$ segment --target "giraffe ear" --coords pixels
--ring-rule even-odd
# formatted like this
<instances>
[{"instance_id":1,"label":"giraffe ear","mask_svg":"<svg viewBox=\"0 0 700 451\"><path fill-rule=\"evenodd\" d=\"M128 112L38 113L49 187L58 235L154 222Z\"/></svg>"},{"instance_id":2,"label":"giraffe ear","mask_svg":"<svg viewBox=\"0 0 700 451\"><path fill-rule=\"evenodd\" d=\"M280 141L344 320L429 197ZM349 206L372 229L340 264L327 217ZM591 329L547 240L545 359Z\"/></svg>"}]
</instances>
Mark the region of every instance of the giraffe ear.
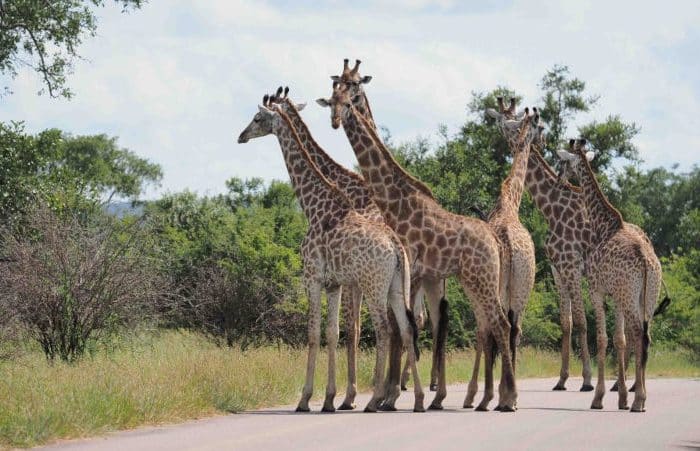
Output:
<instances>
[{"instance_id":1,"label":"giraffe ear","mask_svg":"<svg viewBox=\"0 0 700 451\"><path fill-rule=\"evenodd\" d=\"M271 110L261 105L258 105L259 110L260 114L266 117L269 117L274 115L274 112Z\"/></svg>"},{"instance_id":2,"label":"giraffe ear","mask_svg":"<svg viewBox=\"0 0 700 451\"><path fill-rule=\"evenodd\" d=\"M339 82L341 81L341 77L336 75L332 75L331 77L330 75L331 80L335 82Z\"/></svg>"},{"instance_id":3,"label":"giraffe ear","mask_svg":"<svg viewBox=\"0 0 700 451\"><path fill-rule=\"evenodd\" d=\"M317 104L323 107L330 107L331 105L329 100L322 98L320 98L316 100Z\"/></svg>"},{"instance_id":4,"label":"giraffe ear","mask_svg":"<svg viewBox=\"0 0 700 451\"><path fill-rule=\"evenodd\" d=\"M295 104L295 108L297 111L301 111L305 108L307 104L305 103L297 103L299 104Z\"/></svg>"},{"instance_id":5,"label":"giraffe ear","mask_svg":"<svg viewBox=\"0 0 700 451\"><path fill-rule=\"evenodd\" d=\"M361 84L365 84L369 83L372 79L372 76L363 76L360 81Z\"/></svg>"},{"instance_id":6,"label":"giraffe ear","mask_svg":"<svg viewBox=\"0 0 700 451\"><path fill-rule=\"evenodd\" d=\"M490 108L487 108L486 111L486 115L492 118L497 119L501 116L499 112L494 109Z\"/></svg>"},{"instance_id":7,"label":"giraffe ear","mask_svg":"<svg viewBox=\"0 0 700 451\"><path fill-rule=\"evenodd\" d=\"M563 149L560 149L556 151L560 159L564 160L565 161L570 161L575 159L576 157L575 155Z\"/></svg>"},{"instance_id":8,"label":"giraffe ear","mask_svg":"<svg viewBox=\"0 0 700 451\"><path fill-rule=\"evenodd\" d=\"M593 160L595 156L595 152L591 151L589 151L585 154L587 161L589 161L589 162Z\"/></svg>"}]
</instances>

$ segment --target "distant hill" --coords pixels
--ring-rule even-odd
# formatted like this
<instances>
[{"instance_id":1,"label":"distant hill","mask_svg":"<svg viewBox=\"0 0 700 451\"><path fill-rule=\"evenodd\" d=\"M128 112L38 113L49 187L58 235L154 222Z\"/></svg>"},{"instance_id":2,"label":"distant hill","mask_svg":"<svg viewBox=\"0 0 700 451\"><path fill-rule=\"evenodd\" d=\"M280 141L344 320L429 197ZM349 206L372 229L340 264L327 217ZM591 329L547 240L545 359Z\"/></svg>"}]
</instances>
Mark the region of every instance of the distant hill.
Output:
<instances>
[{"instance_id":1,"label":"distant hill","mask_svg":"<svg viewBox=\"0 0 700 451\"><path fill-rule=\"evenodd\" d=\"M111 202L104 207L105 212L116 217L121 218L128 215L139 215L143 213L143 205L132 205L132 202L128 201L120 201L118 202Z\"/></svg>"}]
</instances>

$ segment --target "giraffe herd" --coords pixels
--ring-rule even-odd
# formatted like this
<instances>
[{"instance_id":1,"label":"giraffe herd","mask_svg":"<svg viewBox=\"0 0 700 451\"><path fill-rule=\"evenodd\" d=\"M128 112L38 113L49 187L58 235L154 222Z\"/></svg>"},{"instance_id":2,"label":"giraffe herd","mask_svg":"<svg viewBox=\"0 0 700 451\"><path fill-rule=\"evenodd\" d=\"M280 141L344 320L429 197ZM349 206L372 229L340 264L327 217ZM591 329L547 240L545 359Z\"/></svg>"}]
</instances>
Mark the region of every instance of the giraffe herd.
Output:
<instances>
[{"instance_id":1,"label":"giraffe herd","mask_svg":"<svg viewBox=\"0 0 700 451\"><path fill-rule=\"evenodd\" d=\"M583 391L594 390L581 287L582 277L587 277L596 318L598 380L591 408L602 409L606 345L604 296L613 297L616 317L614 341L617 358L618 408L628 409L625 371L628 339L635 354L635 396L631 411L644 411L646 396L645 378L651 318L667 301L654 311L662 282L661 267L648 238L638 227L626 223L602 193L589 163L595 154L586 150L586 140L571 140L568 150L559 150L560 172L556 173L539 153L544 147L543 128L536 108L517 113L514 98L507 109L499 97L498 110L488 109L485 114L495 119L514 159L493 210L483 219L454 214L441 207L429 188L402 168L379 136L364 87L373 77L359 75L359 59L351 69L346 58L341 75L334 76L331 97L316 100L319 105L330 108L332 128L343 128L359 163L360 175L335 162L315 141L299 113L306 105L290 101L287 88L265 96L253 119L237 139L239 143L270 134L277 136L296 196L310 224L301 248L304 284L309 298L307 377L297 411L308 411L320 342L322 289L326 291L328 306L326 337L328 352L328 379L322 411L334 411L336 388L336 350L339 333L339 313L341 309L347 330L348 386L340 410L353 409L356 392L357 354L361 301L366 301L376 335L376 358L373 380L373 396L364 411L393 410L410 368L413 378L415 412L424 412L424 395L416 365L418 327L424 323L423 308L424 297L433 333L433 362L430 387L437 392L428 409L439 410L446 395L445 350L447 311L444 281L454 275L472 304L477 324L476 360L463 407L473 407L481 356L485 359L485 390L476 410L486 411L494 396L493 369L497 354L501 354L501 373L496 410L511 412L517 410L516 351L520 338L522 316L535 280L535 253L532 238L519 219L519 208L525 187L548 223L546 251L560 298L560 317L563 334L561 376L554 390L564 390L569 373L572 321L579 333L583 366ZM407 351L406 371L401 377L401 356ZM566 181L571 175L580 182L580 188Z\"/></svg>"}]
</instances>

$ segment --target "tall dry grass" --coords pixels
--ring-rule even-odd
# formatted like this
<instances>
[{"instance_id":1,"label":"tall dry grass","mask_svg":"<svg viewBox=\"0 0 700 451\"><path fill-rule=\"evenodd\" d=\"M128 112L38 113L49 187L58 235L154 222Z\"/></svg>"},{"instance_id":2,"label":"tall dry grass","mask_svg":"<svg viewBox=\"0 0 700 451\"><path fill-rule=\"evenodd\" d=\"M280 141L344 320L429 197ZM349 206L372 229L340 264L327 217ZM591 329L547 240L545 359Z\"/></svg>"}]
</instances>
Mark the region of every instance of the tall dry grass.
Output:
<instances>
[{"instance_id":1,"label":"tall dry grass","mask_svg":"<svg viewBox=\"0 0 700 451\"><path fill-rule=\"evenodd\" d=\"M49 365L39 350L30 351L15 359L0 362L0 446L33 446L53 439L83 437L141 425L175 422L226 412L294 403L300 394L304 378L306 350L283 347L267 347L241 351L236 348L220 348L198 335L186 332L164 332L138 335L120 339L73 364L58 362ZM656 376L700 376L700 368L690 362L681 351L652 350L649 373ZM519 360L518 377L555 377L559 370L559 356L554 352L524 349ZM465 381L470 377L473 359L472 351L451 352L448 359L448 378L450 382ZM374 356L371 349L360 353L358 379L360 389L369 389ZM318 363L315 391L320 398L324 392L327 361L322 353ZM339 389L344 387L346 362L341 349L338 374ZM425 353L420 363L423 380L428 382L430 355ZM573 363L572 374L580 373L580 367Z\"/></svg>"}]
</instances>

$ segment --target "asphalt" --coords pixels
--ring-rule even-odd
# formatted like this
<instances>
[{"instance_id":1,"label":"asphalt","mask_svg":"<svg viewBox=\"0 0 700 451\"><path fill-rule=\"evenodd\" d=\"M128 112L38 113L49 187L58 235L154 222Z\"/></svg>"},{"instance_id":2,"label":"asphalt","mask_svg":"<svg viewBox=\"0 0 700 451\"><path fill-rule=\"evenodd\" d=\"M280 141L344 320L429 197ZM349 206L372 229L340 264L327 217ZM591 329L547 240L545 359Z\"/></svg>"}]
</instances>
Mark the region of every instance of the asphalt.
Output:
<instances>
[{"instance_id":1,"label":"asphalt","mask_svg":"<svg viewBox=\"0 0 700 451\"><path fill-rule=\"evenodd\" d=\"M321 449L325 450L462 449L565 450L700 449L700 379L651 379L647 381L648 397L644 414L617 410L617 394L608 392L604 397L604 410L590 410L592 392L577 392L582 380L573 378L567 384L569 391L561 392L550 391L557 379L528 379L518 381L518 411L514 413L478 412L461 407L466 391L466 385L449 386L444 411L412 412L413 392L404 392L397 403L398 412L363 413L362 409L369 399L367 394L358 395L358 410L330 413L320 413L321 403L312 403L312 413L293 413L293 405L215 417L186 423L111 433L103 437L57 443L45 448L57 450L250 450ZM432 394L426 391L426 406L432 398ZM343 397L337 396L337 405Z\"/></svg>"}]
</instances>

